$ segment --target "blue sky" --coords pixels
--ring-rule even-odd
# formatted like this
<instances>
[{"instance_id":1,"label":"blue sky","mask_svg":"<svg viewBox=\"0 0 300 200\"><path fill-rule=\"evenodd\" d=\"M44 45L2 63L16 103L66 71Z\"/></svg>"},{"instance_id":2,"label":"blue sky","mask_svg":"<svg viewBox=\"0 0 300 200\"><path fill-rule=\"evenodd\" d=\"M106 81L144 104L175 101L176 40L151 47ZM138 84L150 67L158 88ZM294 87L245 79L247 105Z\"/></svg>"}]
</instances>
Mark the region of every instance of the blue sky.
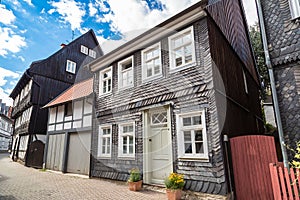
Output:
<instances>
[{"instance_id":1,"label":"blue sky","mask_svg":"<svg viewBox=\"0 0 300 200\"><path fill-rule=\"evenodd\" d=\"M9 105L12 105L12 100L8 96L22 74L30 65L34 61L46 58L58 50L61 43L67 43L78 37L90 29L94 30L100 44L107 48L113 48L120 41L128 40L131 37L144 30L152 27L193 4L198 0L110 0L48 0L0 0L0 98ZM254 0L252 3L248 0L245 9L250 16L255 14ZM255 18L250 17L249 23L253 24Z\"/></svg>"}]
</instances>

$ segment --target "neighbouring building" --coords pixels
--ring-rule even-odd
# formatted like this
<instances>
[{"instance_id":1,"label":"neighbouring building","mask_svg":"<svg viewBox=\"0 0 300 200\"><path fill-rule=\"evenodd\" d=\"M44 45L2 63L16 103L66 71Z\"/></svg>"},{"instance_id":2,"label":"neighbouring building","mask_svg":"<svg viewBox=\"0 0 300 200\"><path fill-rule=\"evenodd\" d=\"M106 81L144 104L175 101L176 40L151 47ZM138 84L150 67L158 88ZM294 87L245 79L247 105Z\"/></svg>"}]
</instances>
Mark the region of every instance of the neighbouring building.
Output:
<instances>
[{"instance_id":1,"label":"neighbouring building","mask_svg":"<svg viewBox=\"0 0 300 200\"><path fill-rule=\"evenodd\" d=\"M0 99L0 152L7 152L11 149L12 135L12 126L13 122L10 118L10 109L11 107L6 105L5 103L2 103L2 99Z\"/></svg>"},{"instance_id":2,"label":"neighbouring building","mask_svg":"<svg viewBox=\"0 0 300 200\"><path fill-rule=\"evenodd\" d=\"M62 44L62 48L47 58L45 59L33 62L30 66L24 73L11 93L10 96L14 101L12 117L15 121L14 126L14 133L13 137L14 141L12 155L13 160L20 160L24 162L26 166L42 167L43 160L44 144L46 140L48 113L48 109L42 109L42 107L76 82L83 80L92 76L87 68L81 67L99 57L103 54L93 30L91 30L66 45Z\"/></svg>"},{"instance_id":3,"label":"neighbouring building","mask_svg":"<svg viewBox=\"0 0 300 200\"><path fill-rule=\"evenodd\" d=\"M45 159L44 157L45 167L48 169L65 172L75 173L89 175L91 139L92 125L93 99L93 79L90 79L76 83L53 100L46 105L43 109L49 109L49 115Z\"/></svg>"},{"instance_id":4,"label":"neighbouring building","mask_svg":"<svg viewBox=\"0 0 300 200\"><path fill-rule=\"evenodd\" d=\"M163 184L164 179L172 172L183 173L186 181L185 189L207 193L225 195L232 191L227 160L229 149L225 149L223 138L224 134L230 138L242 135L259 134L264 132L259 96L260 83L257 72L242 5L239 0L199 1L195 4L105 55L89 64L90 69L94 72L95 114L92 133L90 176L126 181L129 175L129 170L135 167L142 171L143 182L147 184Z\"/></svg>"},{"instance_id":5,"label":"neighbouring building","mask_svg":"<svg viewBox=\"0 0 300 200\"><path fill-rule=\"evenodd\" d=\"M260 0L263 14L263 19L265 26L268 50L269 50L271 64L274 72L274 76L281 120L285 143L291 147L295 147L296 142L300 141L300 64L300 0ZM291 160L292 153L288 150L289 158Z\"/></svg>"}]
</instances>

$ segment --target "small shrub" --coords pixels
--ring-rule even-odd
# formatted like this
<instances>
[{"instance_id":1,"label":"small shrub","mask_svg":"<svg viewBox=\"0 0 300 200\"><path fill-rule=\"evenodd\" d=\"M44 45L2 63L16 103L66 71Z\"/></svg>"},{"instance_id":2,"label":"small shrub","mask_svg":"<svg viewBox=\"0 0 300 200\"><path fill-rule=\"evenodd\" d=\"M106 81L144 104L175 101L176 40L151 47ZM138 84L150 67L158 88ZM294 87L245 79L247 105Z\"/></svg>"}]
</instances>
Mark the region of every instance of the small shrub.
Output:
<instances>
[{"instance_id":1,"label":"small shrub","mask_svg":"<svg viewBox=\"0 0 300 200\"><path fill-rule=\"evenodd\" d=\"M134 168L130 170L130 175L128 181L129 182L136 182L141 180L141 174L138 168Z\"/></svg>"},{"instance_id":2,"label":"small shrub","mask_svg":"<svg viewBox=\"0 0 300 200\"><path fill-rule=\"evenodd\" d=\"M183 189L185 182L183 177L184 176L176 173L171 173L167 179L165 181L165 185L167 189L175 190L178 189Z\"/></svg>"}]
</instances>

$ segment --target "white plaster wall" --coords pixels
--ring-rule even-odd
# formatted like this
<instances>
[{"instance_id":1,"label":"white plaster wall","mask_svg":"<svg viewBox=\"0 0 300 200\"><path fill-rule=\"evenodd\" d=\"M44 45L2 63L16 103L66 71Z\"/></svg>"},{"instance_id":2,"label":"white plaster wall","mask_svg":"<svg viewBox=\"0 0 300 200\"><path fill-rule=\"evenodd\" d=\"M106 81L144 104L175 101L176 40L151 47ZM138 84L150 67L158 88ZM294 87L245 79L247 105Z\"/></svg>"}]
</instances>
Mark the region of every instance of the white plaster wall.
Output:
<instances>
[{"instance_id":1,"label":"white plaster wall","mask_svg":"<svg viewBox=\"0 0 300 200\"><path fill-rule=\"evenodd\" d=\"M88 127L92 125L92 116L90 115L88 116L84 116L83 121L83 127Z\"/></svg>"},{"instance_id":2,"label":"white plaster wall","mask_svg":"<svg viewBox=\"0 0 300 200\"><path fill-rule=\"evenodd\" d=\"M83 101L84 100L79 100L81 101L76 101L74 102L73 111L73 118L74 120L79 119L83 118L82 117Z\"/></svg>"},{"instance_id":3,"label":"white plaster wall","mask_svg":"<svg viewBox=\"0 0 300 200\"><path fill-rule=\"evenodd\" d=\"M50 110L49 113L49 124L54 123L55 123L56 115L57 107L54 107L49 109Z\"/></svg>"},{"instance_id":4,"label":"white plaster wall","mask_svg":"<svg viewBox=\"0 0 300 200\"><path fill-rule=\"evenodd\" d=\"M93 104L92 103L92 99L90 98L86 99L84 101L84 114L87 114L92 113L92 108Z\"/></svg>"},{"instance_id":5,"label":"white plaster wall","mask_svg":"<svg viewBox=\"0 0 300 200\"><path fill-rule=\"evenodd\" d=\"M64 106L62 105L63 106L59 106L58 109L57 114L57 118L56 122L62 122L64 117Z\"/></svg>"}]
</instances>

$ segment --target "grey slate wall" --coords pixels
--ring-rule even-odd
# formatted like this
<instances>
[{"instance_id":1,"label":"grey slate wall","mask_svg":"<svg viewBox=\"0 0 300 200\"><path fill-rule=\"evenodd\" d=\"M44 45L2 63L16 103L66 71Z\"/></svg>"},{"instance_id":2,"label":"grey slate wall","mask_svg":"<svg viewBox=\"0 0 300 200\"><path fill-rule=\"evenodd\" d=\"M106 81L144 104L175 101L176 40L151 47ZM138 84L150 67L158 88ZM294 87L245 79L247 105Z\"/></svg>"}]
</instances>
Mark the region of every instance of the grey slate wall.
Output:
<instances>
[{"instance_id":1,"label":"grey slate wall","mask_svg":"<svg viewBox=\"0 0 300 200\"><path fill-rule=\"evenodd\" d=\"M92 155L91 175L95 177L101 177L126 181L128 177L128 171L133 167L138 167L142 170L142 162L143 140L141 110L143 107L163 102L170 101L174 103L171 107L171 122L173 153L173 167L175 172L185 174L186 183L185 188L191 190L215 194L226 194L227 190L222 150L216 110L215 95L212 89L212 72L206 19L193 23L195 39L197 65L190 67L178 72L170 73L169 70L168 37L161 40L163 70L163 77L151 82L142 83L141 70L141 52L134 52L134 87L123 91L117 91L117 61L112 63L113 69L113 90L112 95L99 98L98 93L99 77L99 73L95 74L94 89L96 92L95 103L95 112L97 117L94 122L92 149ZM208 162L198 161L179 161L177 153L177 135L175 114L187 109L198 109L202 107L206 107L206 111L208 146L209 158ZM135 120L136 134L137 139L136 144L136 155L134 160L122 160L117 158L118 133L116 124L123 120L129 119ZM101 159L97 158L98 143L98 124L113 123L113 150L112 159Z\"/></svg>"},{"instance_id":2,"label":"grey slate wall","mask_svg":"<svg viewBox=\"0 0 300 200\"><path fill-rule=\"evenodd\" d=\"M275 78L280 111L285 139L286 143L294 148L296 142L300 140L300 108L299 89L300 47L300 24L299 20L292 20L288 0L263 0L261 1L264 14L264 19L266 27L269 51L274 70L274 74ZM291 159L291 152L289 152L289 159Z\"/></svg>"}]
</instances>

